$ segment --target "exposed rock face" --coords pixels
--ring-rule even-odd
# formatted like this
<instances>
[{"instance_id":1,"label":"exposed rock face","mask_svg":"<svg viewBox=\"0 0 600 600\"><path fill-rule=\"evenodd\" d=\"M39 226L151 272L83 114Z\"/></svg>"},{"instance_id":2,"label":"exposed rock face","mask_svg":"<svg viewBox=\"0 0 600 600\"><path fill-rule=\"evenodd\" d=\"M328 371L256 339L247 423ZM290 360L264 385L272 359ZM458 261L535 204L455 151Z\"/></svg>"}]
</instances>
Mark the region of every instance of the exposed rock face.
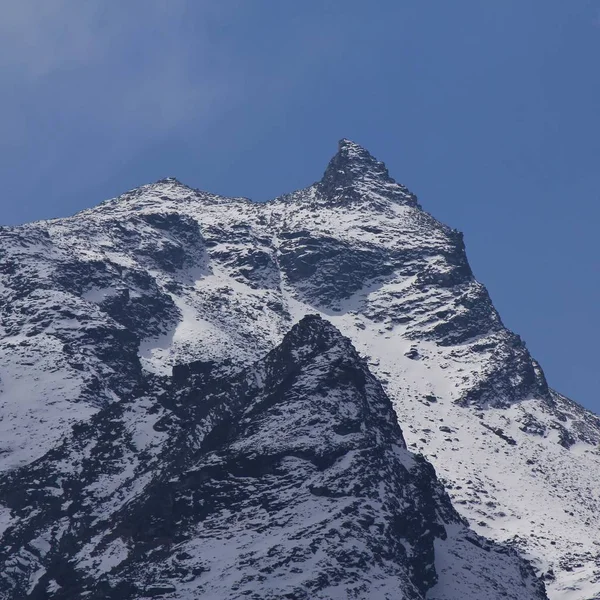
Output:
<instances>
[{"instance_id":1,"label":"exposed rock face","mask_svg":"<svg viewBox=\"0 0 600 600\"><path fill-rule=\"evenodd\" d=\"M362 203L366 201L375 206L383 207L389 201L408 206L418 207L417 198L408 189L391 178L384 163L378 161L365 149L350 140L344 139L339 142L338 151L329 164L322 179L316 187L322 200L329 205L337 204L344 205L354 202Z\"/></svg>"},{"instance_id":2,"label":"exposed rock face","mask_svg":"<svg viewBox=\"0 0 600 600\"><path fill-rule=\"evenodd\" d=\"M532 568L508 548L495 545L472 533L453 508L431 465L408 451L390 401L352 345L330 323L316 316L307 316L263 359L232 378L214 379L203 374L190 376L183 384L165 387L165 382L149 382L130 398L105 408L37 463L5 474L0 481L1 499L18 519L4 532L0 589L3 598L108 599L163 598L273 598L442 599L475 597L542 600L546 595Z\"/></svg>"},{"instance_id":3,"label":"exposed rock face","mask_svg":"<svg viewBox=\"0 0 600 600\"><path fill-rule=\"evenodd\" d=\"M162 420L156 424L166 436L173 424L191 419L173 398L164 407L156 397L161 389L232 378L280 344L291 327L306 314L319 313L352 341L390 397L410 449L423 453L435 466L461 515L468 518L479 534L524 551L546 581L551 599L588 600L600 593L599 532L593 523L600 507L598 485L600 426L599 418L548 388L542 371L519 337L504 327L484 287L472 277L461 234L440 223L421 209L414 195L390 177L385 166L358 145L343 139L321 182L264 204L198 192L171 178L142 187L72 217L0 230L0 467L22 474L52 457L62 465L63 440L75 423L89 437L115 413L117 430L127 414L133 423L150 406ZM88 466L84 438L79 438L81 477L98 477ZM0 530L15 523L20 514L0 506ZM161 463L180 452L174 441L159 449ZM441 537L431 542L444 553ZM224 445L224 454L238 452Z\"/></svg>"}]
</instances>

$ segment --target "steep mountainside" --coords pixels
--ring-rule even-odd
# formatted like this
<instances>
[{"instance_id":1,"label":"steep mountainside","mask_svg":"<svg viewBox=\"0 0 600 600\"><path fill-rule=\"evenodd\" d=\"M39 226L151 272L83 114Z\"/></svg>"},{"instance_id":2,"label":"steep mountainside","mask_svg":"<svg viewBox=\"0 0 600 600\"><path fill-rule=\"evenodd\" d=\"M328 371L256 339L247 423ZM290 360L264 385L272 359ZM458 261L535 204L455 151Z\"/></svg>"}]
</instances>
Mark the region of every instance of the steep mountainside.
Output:
<instances>
[{"instance_id":1,"label":"steep mountainside","mask_svg":"<svg viewBox=\"0 0 600 600\"><path fill-rule=\"evenodd\" d=\"M349 342L328 322L316 316L304 318L268 356L234 377L189 376L171 386L154 380L120 403L105 408L44 458L0 478L1 499L20 517L4 534L1 556L0 594L5 598L105 599L162 598L340 599L441 600L468 598L543 600L546 596L531 567L513 552L476 536L456 513L429 463L408 452L390 401Z\"/></svg>"},{"instance_id":2,"label":"steep mountainside","mask_svg":"<svg viewBox=\"0 0 600 600\"><path fill-rule=\"evenodd\" d=\"M547 387L542 370L529 354L521 339L504 327L483 286L471 274L460 233L441 224L421 209L415 196L389 176L385 166L358 145L343 139L321 182L263 205L192 190L172 178L142 187L70 218L0 229L0 456L4 470L28 464L53 449L76 421L88 421L97 411L116 410L146 382L148 372L159 382L177 365L198 361L194 366L175 368L176 378L216 365L222 376L248 366L279 344L290 327L307 313L321 314L350 338L390 396L410 449L423 453L435 466L459 511L482 536L514 545L532 560L554 600L589 600L600 595L600 530L594 522L599 509L600 419ZM0 530L15 517L0 507Z\"/></svg>"}]
</instances>

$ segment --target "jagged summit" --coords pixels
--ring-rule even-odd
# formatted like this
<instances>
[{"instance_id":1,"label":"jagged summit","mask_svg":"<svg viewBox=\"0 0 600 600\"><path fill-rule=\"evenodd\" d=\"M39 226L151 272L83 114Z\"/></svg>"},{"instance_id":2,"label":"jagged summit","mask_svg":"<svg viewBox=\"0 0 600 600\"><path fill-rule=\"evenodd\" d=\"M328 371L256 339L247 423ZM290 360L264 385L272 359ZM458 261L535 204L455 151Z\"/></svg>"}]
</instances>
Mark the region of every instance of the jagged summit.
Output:
<instances>
[{"instance_id":1,"label":"jagged summit","mask_svg":"<svg viewBox=\"0 0 600 600\"><path fill-rule=\"evenodd\" d=\"M374 157L365 148L350 140L344 138L338 142L338 151L329 163L323 177L318 185L320 190L323 195L334 201L362 200L369 199L373 201L392 200L401 204L418 207L417 198L404 186L398 183L391 177L385 164Z\"/></svg>"},{"instance_id":2,"label":"jagged summit","mask_svg":"<svg viewBox=\"0 0 600 600\"><path fill-rule=\"evenodd\" d=\"M417 197L391 177L385 164L372 156L368 150L355 142L345 138L338 142L338 151L331 159L320 181L306 189L283 195L264 203L255 203L244 197L227 197L190 186L173 176L165 177L153 182L136 187L91 209L87 209L82 213L130 210L143 211L159 209L163 212L192 212L197 205L243 204L263 204L267 205L281 201L301 203L307 199L320 205L337 206L371 206L377 208L385 208L391 203L419 208Z\"/></svg>"}]
</instances>

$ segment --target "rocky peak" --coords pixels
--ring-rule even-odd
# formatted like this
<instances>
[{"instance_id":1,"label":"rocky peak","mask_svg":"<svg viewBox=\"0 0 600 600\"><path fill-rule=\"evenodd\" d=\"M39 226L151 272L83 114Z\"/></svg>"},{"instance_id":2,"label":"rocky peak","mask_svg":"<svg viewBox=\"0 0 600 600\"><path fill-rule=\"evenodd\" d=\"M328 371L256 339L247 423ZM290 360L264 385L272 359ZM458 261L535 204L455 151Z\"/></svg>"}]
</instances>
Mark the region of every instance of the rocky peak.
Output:
<instances>
[{"instance_id":1,"label":"rocky peak","mask_svg":"<svg viewBox=\"0 0 600 600\"><path fill-rule=\"evenodd\" d=\"M342 335L334 325L317 315L307 315L285 335L282 343L257 364L262 388L252 398L247 414L263 422L267 419L272 421L267 437L256 443L267 453L277 455L290 449L314 460L315 464L328 463L350 449L380 443L373 440L385 440L402 448L406 447L391 404L378 381L374 378L349 339Z\"/></svg>"},{"instance_id":2,"label":"rocky peak","mask_svg":"<svg viewBox=\"0 0 600 600\"><path fill-rule=\"evenodd\" d=\"M297 323L284 338L282 343L278 350L280 352L293 355L284 357L290 362L297 362L306 357L311 357L337 347L344 352L350 352L358 361L358 357L349 339L343 336L337 328L318 314L308 314Z\"/></svg>"},{"instance_id":3,"label":"rocky peak","mask_svg":"<svg viewBox=\"0 0 600 600\"><path fill-rule=\"evenodd\" d=\"M377 202L393 201L405 205L418 206L416 197L404 186L396 182L390 175L384 163L379 161L360 145L347 139L341 139L338 145L338 153L331 159L322 179L318 184L320 193L332 201L343 202L368 199Z\"/></svg>"}]
</instances>

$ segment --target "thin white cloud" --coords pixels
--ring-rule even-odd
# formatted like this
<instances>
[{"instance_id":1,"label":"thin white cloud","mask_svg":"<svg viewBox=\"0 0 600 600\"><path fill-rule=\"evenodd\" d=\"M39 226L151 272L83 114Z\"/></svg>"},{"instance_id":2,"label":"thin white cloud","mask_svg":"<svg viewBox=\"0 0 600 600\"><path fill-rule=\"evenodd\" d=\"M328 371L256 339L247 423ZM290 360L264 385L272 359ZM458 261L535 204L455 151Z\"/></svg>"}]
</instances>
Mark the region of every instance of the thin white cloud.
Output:
<instances>
[{"instance_id":1,"label":"thin white cloud","mask_svg":"<svg viewBox=\"0 0 600 600\"><path fill-rule=\"evenodd\" d=\"M340 15L325 20L300 12L291 16L284 10L269 26L266 39L257 34L256 25L271 14L263 3L240 0L131 0L123 2L104 0L20 0L0 3L0 77L4 87L0 99L0 157L9 158L0 169L0 175L25 170L38 179L52 181L56 172L74 171L79 179L89 180L104 176L153 144L193 135L196 139L225 114L251 102L269 104L276 111L311 78L313 73L342 51L348 42L348 28Z\"/></svg>"},{"instance_id":2,"label":"thin white cloud","mask_svg":"<svg viewBox=\"0 0 600 600\"><path fill-rule=\"evenodd\" d=\"M196 28L193 44L181 34L190 3L183 0L133 0L125 3L100 0L21 0L4 5L0 22L0 74L8 91L0 101L0 115L7 143L11 130L16 140L34 122L44 122L50 113L75 127L83 127L102 136L118 133L115 138L126 144L128 131L151 137L173 129L188 120L210 119L226 105L236 85L235 75L231 72L226 79L211 56L214 50L209 43L211 22L220 16L214 3L200 1L194 4Z\"/></svg>"},{"instance_id":3,"label":"thin white cloud","mask_svg":"<svg viewBox=\"0 0 600 600\"><path fill-rule=\"evenodd\" d=\"M102 49L101 39L94 31L95 16L101 13L100 4L92 2L75 2L71 0L22 0L18 2L4 3L0 21L0 42L2 49L0 56L0 65L14 75L31 80L46 75L59 68L63 68L67 65L81 65L93 59L98 59Z\"/></svg>"}]
</instances>

